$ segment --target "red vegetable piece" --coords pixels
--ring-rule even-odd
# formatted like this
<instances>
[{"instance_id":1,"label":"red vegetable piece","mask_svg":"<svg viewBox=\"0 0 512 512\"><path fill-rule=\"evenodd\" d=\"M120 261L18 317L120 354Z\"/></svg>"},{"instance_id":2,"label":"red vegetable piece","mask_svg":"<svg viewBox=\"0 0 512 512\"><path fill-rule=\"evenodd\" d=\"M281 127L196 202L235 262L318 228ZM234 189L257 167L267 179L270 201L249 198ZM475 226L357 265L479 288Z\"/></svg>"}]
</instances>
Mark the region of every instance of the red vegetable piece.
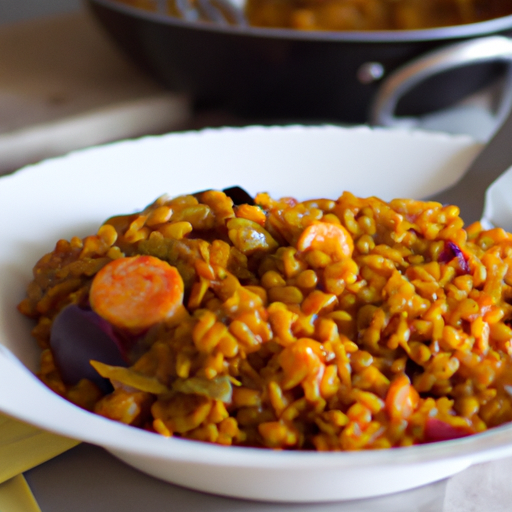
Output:
<instances>
[{"instance_id":1,"label":"red vegetable piece","mask_svg":"<svg viewBox=\"0 0 512 512\"><path fill-rule=\"evenodd\" d=\"M474 433L474 430L469 426L453 426L446 422L436 418L430 418L426 420L425 433L425 442L432 442L443 441L456 439L468 436Z\"/></svg>"},{"instance_id":2,"label":"red vegetable piece","mask_svg":"<svg viewBox=\"0 0 512 512\"><path fill-rule=\"evenodd\" d=\"M403 374L396 377L391 384L387 393L385 400L386 411L392 420L399 420L406 419L414 412L418 405L419 399L418 393L411 383L407 375Z\"/></svg>"}]
</instances>

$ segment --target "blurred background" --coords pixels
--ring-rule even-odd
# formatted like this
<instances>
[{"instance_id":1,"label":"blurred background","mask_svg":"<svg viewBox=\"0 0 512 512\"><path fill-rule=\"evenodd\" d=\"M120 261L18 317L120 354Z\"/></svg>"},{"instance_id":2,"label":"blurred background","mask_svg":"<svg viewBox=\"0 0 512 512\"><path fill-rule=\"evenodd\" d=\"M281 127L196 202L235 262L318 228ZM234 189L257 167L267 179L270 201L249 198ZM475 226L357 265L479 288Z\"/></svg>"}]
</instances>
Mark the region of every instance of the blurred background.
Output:
<instances>
[{"instance_id":1,"label":"blurred background","mask_svg":"<svg viewBox=\"0 0 512 512\"><path fill-rule=\"evenodd\" d=\"M9 173L26 165L88 146L145 135L163 133L185 127L185 121L190 118L187 98L172 93L142 72L120 51L92 18L81 0L0 0L0 123L0 175Z\"/></svg>"},{"instance_id":2,"label":"blurred background","mask_svg":"<svg viewBox=\"0 0 512 512\"><path fill-rule=\"evenodd\" d=\"M42 1L34 0L3 0L0 3L0 24L6 24L43 16L77 11L81 8L81 4L80 0L46 0Z\"/></svg>"},{"instance_id":3,"label":"blurred background","mask_svg":"<svg viewBox=\"0 0 512 512\"><path fill-rule=\"evenodd\" d=\"M308 41L308 35L288 38L233 32L225 26L218 31L197 30L192 21L184 26L148 21L137 14L137 23L125 23L122 7L112 12L100 2L80 0L0 0L0 175L11 172L25 165L85 147L123 139L174 131L224 125L317 123L356 124L372 121L369 112L373 99L395 67L430 48L431 41L422 42L355 44L330 36ZM457 69L461 76L455 81L450 71L414 87L411 95L405 94L397 105L397 116L390 120L400 126L470 135L479 140L486 140L496 125L498 103L508 107L512 100L512 86L501 103L501 77L507 68L508 85L512 84L512 42L502 37L501 42L492 40L490 46L509 41L499 62L485 62L482 73L475 74L476 66ZM150 75L134 64L135 59L153 71ZM434 44L449 45L450 39ZM470 92L465 96L466 84Z\"/></svg>"}]
</instances>

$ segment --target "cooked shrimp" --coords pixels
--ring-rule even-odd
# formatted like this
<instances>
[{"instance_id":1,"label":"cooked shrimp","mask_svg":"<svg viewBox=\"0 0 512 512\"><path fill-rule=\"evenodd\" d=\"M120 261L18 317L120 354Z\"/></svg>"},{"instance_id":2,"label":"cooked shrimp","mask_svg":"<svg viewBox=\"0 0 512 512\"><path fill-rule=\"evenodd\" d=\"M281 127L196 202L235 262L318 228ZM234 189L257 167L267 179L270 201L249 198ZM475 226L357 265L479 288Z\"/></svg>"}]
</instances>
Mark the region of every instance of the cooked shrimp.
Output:
<instances>
[{"instance_id":1,"label":"cooked shrimp","mask_svg":"<svg viewBox=\"0 0 512 512\"><path fill-rule=\"evenodd\" d=\"M299 251L318 250L330 256L333 260L337 261L351 257L354 247L352 238L346 229L342 225L323 222L315 222L304 229L297 243L297 247Z\"/></svg>"}]
</instances>

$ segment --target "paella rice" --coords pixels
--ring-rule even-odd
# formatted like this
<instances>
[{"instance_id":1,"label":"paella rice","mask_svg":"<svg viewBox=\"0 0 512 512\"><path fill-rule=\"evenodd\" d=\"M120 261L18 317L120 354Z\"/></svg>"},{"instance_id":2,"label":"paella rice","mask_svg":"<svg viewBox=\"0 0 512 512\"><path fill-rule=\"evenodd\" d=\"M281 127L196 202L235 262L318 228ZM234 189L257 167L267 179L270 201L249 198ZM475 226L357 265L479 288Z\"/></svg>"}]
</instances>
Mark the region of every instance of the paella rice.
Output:
<instances>
[{"instance_id":1,"label":"paella rice","mask_svg":"<svg viewBox=\"0 0 512 512\"><path fill-rule=\"evenodd\" d=\"M330 30L334 31L359 30L414 30L474 23L509 15L512 11L512 3L508 0L248 0L246 7L247 18L252 25L266 27L280 27L304 30Z\"/></svg>"},{"instance_id":2,"label":"paella rice","mask_svg":"<svg viewBox=\"0 0 512 512\"><path fill-rule=\"evenodd\" d=\"M353 31L380 30L414 30L474 23L510 15L512 11L512 4L510 0L248 0L244 3L244 12L249 24L253 26L286 28L302 30ZM170 16L181 17L184 6L175 0L169 0L163 4L158 0L115 0L136 8L159 13L163 8ZM227 20L233 22L230 10L225 7L238 2L212 2L212 4L224 14ZM205 7L199 2L191 0L188 8L200 10Z\"/></svg>"},{"instance_id":3,"label":"paella rice","mask_svg":"<svg viewBox=\"0 0 512 512\"><path fill-rule=\"evenodd\" d=\"M39 377L49 388L81 407L111 419L160 434L227 445L331 451L391 448L447 440L482 432L512 420L512 235L499 228L485 230L478 222L464 229L457 206L403 199L385 202L375 197L359 198L345 191L340 198L300 201L287 197L276 200L266 193L257 194L254 204L235 204L224 192L212 190L192 195L159 198L141 212L109 218L93 236L58 241L54 250L40 259L19 311L37 321L32 333L42 350ZM96 377L73 376L59 352L57 326L72 311L79 312L81 321L95 323L121 356L115 365L95 355L85 362ZM66 340L75 343L68 330Z\"/></svg>"}]
</instances>

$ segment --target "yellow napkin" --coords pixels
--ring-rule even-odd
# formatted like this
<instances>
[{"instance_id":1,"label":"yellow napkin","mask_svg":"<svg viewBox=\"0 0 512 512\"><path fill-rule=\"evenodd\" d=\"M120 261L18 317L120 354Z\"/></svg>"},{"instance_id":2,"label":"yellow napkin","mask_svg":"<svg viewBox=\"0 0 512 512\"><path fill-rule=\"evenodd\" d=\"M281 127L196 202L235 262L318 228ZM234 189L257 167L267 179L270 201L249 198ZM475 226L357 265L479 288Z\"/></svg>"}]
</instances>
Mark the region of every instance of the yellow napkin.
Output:
<instances>
[{"instance_id":1,"label":"yellow napkin","mask_svg":"<svg viewBox=\"0 0 512 512\"><path fill-rule=\"evenodd\" d=\"M21 511L25 512L40 511L27 483L23 477L22 473L60 454L77 445L80 442L42 431L34 427L0 414L0 512L14 512Z\"/></svg>"},{"instance_id":2,"label":"yellow napkin","mask_svg":"<svg viewBox=\"0 0 512 512\"><path fill-rule=\"evenodd\" d=\"M0 484L0 511L5 512L41 512L41 511L27 483L22 475L18 475L5 482Z\"/></svg>"}]
</instances>

